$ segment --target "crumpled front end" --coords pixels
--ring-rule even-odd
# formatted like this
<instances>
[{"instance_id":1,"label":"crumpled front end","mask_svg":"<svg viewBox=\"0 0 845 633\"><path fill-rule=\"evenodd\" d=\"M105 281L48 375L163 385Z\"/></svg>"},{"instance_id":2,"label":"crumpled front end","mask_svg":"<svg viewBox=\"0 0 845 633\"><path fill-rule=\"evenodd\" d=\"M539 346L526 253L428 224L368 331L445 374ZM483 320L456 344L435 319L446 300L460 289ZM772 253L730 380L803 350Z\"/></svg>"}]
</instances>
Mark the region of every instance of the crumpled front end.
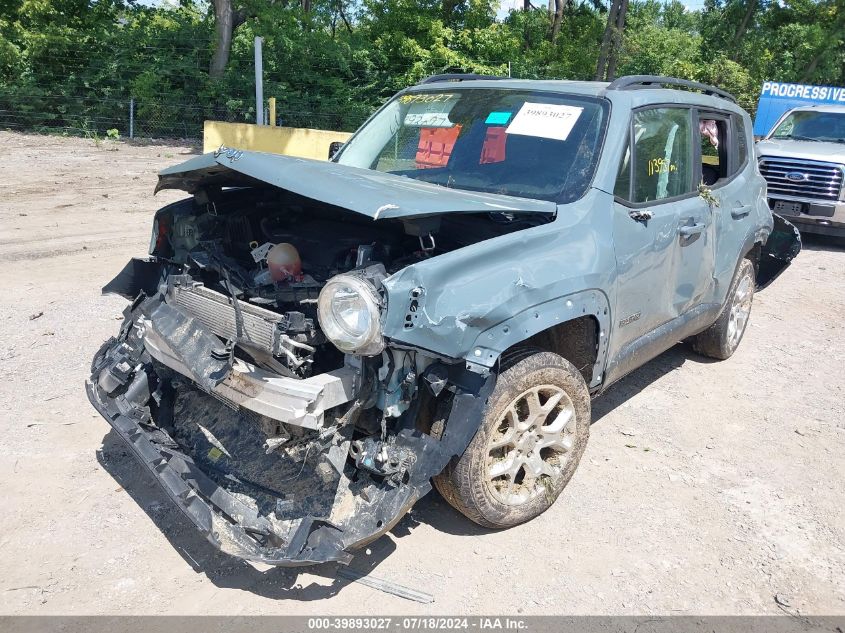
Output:
<instances>
[{"instance_id":1,"label":"crumpled front end","mask_svg":"<svg viewBox=\"0 0 845 633\"><path fill-rule=\"evenodd\" d=\"M90 400L172 499L214 546L227 553L248 560L275 565L293 566L332 561L348 564L354 551L389 530L430 487L430 478L440 472L452 457L462 453L475 433L483 405L495 379L467 372L463 365L429 359L418 376L427 392L404 404L405 412L380 429L381 411L375 406L378 381L388 373L373 359L348 357L342 368L304 378L281 376L240 358L215 331L214 296L181 303L172 280L155 260L131 264L107 289L140 294L126 310L120 333L97 352L86 387ZM253 313L256 337L261 333L260 312ZM421 415L421 407L430 407L432 415ZM243 323L249 323L250 313L239 315Z\"/></svg>"}]
</instances>

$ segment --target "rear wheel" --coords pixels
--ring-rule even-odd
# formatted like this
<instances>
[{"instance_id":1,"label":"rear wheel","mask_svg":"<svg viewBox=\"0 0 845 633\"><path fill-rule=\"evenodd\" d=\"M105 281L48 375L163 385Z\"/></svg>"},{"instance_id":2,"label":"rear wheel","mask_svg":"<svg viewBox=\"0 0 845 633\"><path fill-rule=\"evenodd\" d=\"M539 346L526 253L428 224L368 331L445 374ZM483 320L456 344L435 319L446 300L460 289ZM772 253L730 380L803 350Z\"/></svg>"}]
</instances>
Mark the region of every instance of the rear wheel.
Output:
<instances>
[{"instance_id":1,"label":"rear wheel","mask_svg":"<svg viewBox=\"0 0 845 633\"><path fill-rule=\"evenodd\" d=\"M434 481L436 487L450 504L476 523L489 528L507 528L534 518L551 506L571 478L586 447L590 422L590 395L582 375L573 365L557 354L533 350L521 350L501 374L491 395L479 430L463 455L451 463Z\"/></svg>"},{"instance_id":2,"label":"rear wheel","mask_svg":"<svg viewBox=\"0 0 845 633\"><path fill-rule=\"evenodd\" d=\"M755 286L755 270L752 262L747 259L743 259L736 273L728 294L728 300L722 312L716 322L703 332L693 337L692 342L694 351L706 356L722 360L729 358L737 349L742 339L747 326L752 305Z\"/></svg>"}]
</instances>

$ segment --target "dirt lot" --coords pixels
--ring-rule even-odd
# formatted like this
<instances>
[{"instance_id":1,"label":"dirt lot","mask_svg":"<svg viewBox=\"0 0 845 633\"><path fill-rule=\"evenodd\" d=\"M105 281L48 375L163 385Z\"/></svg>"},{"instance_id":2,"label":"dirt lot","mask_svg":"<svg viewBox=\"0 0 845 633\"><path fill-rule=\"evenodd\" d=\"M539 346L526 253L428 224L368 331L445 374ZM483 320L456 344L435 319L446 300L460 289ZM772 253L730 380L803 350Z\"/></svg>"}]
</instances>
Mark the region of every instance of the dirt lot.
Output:
<instances>
[{"instance_id":1,"label":"dirt lot","mask_svg":"<svg viewBox=\"0 0 845 633\"><path fill-rule=\"evenodd\" d=\"M432 492L393 531L354 559L353 568L433 594L434 604L414 603L335 577L335 567L259 570L215 552L171 504L87 402L82 386L93 354L102 341L116 332L124 301L98 293L130 256L146 253L153 210L179 195L168 192L152 199L156 171L196 151L184 146L132 145L0 133L8 157L0 165L0 478L4 505L0 520L0 613L360 614L401 613L740 614L783 613L845 614L845 310L845 250L828 241L810 241L796 263L776 284L756 298L749 329L738 353L726 363L709 363L680 345L631 375L596 402L591 441L581 467L557 504L539 519L515 529L491 533L468 522Z\"/></svg>"}]
</instances>

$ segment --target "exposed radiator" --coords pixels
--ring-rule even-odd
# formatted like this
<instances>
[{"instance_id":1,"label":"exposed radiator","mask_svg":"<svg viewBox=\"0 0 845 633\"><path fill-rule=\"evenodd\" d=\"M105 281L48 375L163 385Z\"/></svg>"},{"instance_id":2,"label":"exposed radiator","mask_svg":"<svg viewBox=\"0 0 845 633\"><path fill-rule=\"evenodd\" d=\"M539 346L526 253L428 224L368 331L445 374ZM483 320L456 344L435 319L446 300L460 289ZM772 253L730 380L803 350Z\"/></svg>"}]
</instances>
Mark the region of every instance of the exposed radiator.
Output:
<instances>
[{"instance_id":1,"label":"exposed radiator","mask_svg":"<svg viewBox=\"0 0 845 633\"><path fill-rule=\"evenodd\" d=\"M195 318L213 333L226 339L234 339L236 335L235 311L230 297L199 284L174 285L168 292L167 302L182 309ZM275 355L279 353L281 331L279 324L285 320L284 316L240 300L238 304L241 315L242 330L239 342Z\"/></svg>"}]
</instances>

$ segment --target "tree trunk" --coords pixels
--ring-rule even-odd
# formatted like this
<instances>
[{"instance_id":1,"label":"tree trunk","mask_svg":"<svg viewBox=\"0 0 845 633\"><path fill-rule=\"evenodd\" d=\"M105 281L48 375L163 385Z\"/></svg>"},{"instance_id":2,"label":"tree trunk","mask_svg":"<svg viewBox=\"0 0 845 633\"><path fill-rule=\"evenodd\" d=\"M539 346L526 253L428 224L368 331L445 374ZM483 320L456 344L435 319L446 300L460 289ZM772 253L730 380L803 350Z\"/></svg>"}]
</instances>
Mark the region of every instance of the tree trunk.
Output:
<instances>
[{"instance_id":1,"label":"tree trunk","mask_svg":"<svg viewBox=\"0 0 845 633\"><path fill-rule=\"evenodd\" d=\"M608 60L606 78L609 81L614 81L616 74L616 69L623 42L626 16L629 2L629 0L621 0L619 6L615 27L613 35L611 51Z\"/></svg>"},{"instance_id":2,"label":"tree trunk","mask_svg":"<svg viewBox=\"0 0 845 633\"><path fill-rule=\"evenodd\" d=\"M552 43L555 43L559 35L564 9L569 5L569 0L554 0L554 4L555 8L552 20L551 39ZM549 4L551 5L551 0Z\"/></svg>"},{"instance_id":3,"label":"tree trunk","mask_svg":"<svg viewBox=\"0 0 845 633\"><path fill-rule=\"evenodd\" d=\"M348 33L351 34L352 32L352 28L345 14L343 0L338 1L338 9L339 15L343 22L346 28Z\"/></svg>"},{"instance_id":4,"label":"tree trunk","mask_svg":"<svg viewBox=\"0 0 845 633\"><path fill-rule=\"evenodd\" d=\"M231 0L213 0L215 19L215 39L214 50L209 69L209 76L213 78L220 78L224 74L229 58L231 47L234 24L234 15Z\"/></svg>"},{"instance_id":5,"label":"tree trunk","mask_svg":"<svg viewBox=\"0 0 845 633\"><path fill-rule=\"evenodd\" d=\"M608 14L606 27L603 36L598 59L596 73L594 79L597 81L602 81L606 78L607 64L610 55L613 42L614 32L621 0L611 0Z\"/></svg>"},{"instance_id":6,"label":"tree trunk","mask_svg":"<svg viewBox=\"0 0 845 633\"><path fill-rule=\"evenodd\" d=\"M615 76L619 53L621 49L624 33L625 22L629 0L612 0L599 54L595 78L596 81L612 81Z\"/></svg>"},{"instance_id":7,"label":"tree trunk","mask_svg":"<svg viewBox=\"0 0 845 633\"><path fill-rule=\"evenodd\" d=\"M742 39L747 31L751 21L758 6L759 0L748 0L748 4L742 20L735 33L733 40L733 52L731 56L732 61L736 61L739 55L739 47Z\"/></svg>"}]
</instances>

